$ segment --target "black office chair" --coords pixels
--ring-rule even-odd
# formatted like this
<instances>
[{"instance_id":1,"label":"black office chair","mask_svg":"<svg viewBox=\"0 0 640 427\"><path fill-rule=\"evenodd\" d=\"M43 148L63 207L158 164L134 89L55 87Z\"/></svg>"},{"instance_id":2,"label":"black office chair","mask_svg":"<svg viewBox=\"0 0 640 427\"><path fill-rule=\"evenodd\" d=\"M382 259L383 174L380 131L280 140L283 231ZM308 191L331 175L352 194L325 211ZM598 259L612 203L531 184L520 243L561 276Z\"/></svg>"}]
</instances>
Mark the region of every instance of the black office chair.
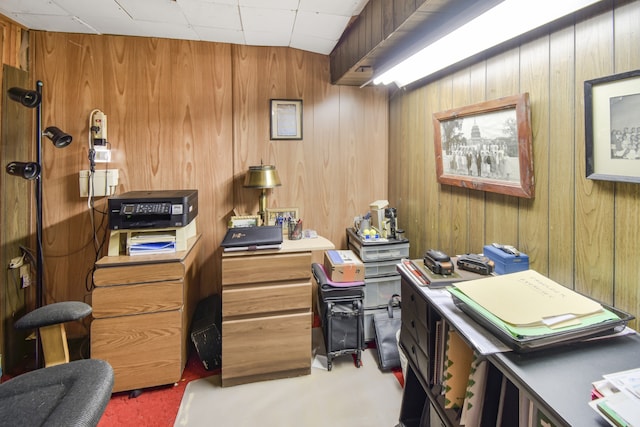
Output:
<instances>
[{"instance_id":1,"label":"black office chair","mask_svg":"<svg viewBox=\"0 0 640 427\"><path fill-rule=\"evenodd\" d=\"M91 306L83 302L75 301L65 301L46 305L38 308L28 313L15 322L14 327L21 330L38 329L40 334L45 367L49 367L69 362L69 352L64 323L79 320L91 314L92 310Z\"/></svg>"},{"instance_id":2,"label":"black office chair","mask_svg":"<svg viewBox=\"0 0 640 427\"><path fill-rule=\"evenodd\" d=\"M105 361L96 359L86 359L35 370L18 376L0 385L0 426L22 427L43 426L96 426L105 410L111 396L114 380L113 368Z\"/></svg>"}]
</instances>

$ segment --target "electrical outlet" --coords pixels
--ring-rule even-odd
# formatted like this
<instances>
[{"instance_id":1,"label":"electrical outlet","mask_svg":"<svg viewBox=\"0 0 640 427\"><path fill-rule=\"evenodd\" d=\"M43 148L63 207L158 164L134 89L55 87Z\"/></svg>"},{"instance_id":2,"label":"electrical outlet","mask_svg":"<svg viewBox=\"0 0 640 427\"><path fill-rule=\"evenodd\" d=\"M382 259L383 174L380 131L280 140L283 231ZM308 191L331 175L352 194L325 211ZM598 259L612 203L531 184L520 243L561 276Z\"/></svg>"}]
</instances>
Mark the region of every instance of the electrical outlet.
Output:
<instances>
[{"instance_id":1,"label":"electrical outlet","mask_svg":"<svg viewBox=\"0 0 640 427\"><path fill-rule=\"evenodd\" d=\"M88 170L81 170L79 174L79 181L80 197L88 197L90 185L92 186L94 197L110 196L115 194L119 178L118 169L108 169L106 170L96 170L93 174L92 180L94 181L92 185Z\"/></svg>"}]
</instances>

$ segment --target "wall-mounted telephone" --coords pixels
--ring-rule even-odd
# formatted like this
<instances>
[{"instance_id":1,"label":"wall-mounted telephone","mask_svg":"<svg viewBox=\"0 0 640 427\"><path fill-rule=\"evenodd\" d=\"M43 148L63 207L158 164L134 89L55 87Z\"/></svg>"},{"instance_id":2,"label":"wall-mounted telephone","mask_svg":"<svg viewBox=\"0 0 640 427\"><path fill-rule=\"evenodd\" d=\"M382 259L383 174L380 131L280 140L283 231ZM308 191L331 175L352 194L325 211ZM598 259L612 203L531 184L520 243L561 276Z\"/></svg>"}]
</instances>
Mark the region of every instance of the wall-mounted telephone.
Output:
<instances>
[{"instance_id":1,"label":"wall-mounted telephone","mask_svg":"<svg viewBox=\"0 0 640 427\"><path fill-rule=\"evenodd\" d=\"M106 145L107 141L107 116L102 111L98 110L94 110L91 115L91 135L94 146L99 145Z\"/></svg>"},{"instance_id":2,"label":"wall-mounted telephone","mask_svg":"<svg viewBox=\"0 0 640 427\"><path fill-rule=\"evenodd\" d=\"M107 138L107 115L97 108L90 113L89 123L90 129L89 135L90 139L90 149L89 153L91 168L93 171L95 163L108 163L111 159L111 153Z\"/></svg>"}]
</instances>

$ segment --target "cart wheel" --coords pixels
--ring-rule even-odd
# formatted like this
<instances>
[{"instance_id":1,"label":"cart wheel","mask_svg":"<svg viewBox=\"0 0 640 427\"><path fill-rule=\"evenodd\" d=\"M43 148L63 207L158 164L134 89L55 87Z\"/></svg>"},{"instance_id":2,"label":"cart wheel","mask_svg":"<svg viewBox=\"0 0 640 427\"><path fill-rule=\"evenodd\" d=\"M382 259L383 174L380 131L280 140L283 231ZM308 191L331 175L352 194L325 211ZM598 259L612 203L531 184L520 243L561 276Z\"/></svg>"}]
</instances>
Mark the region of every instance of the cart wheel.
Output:
<instances>
[{"instance_id":1,"label":"cart wheel","mask_svg":"<svg viewBox=\"0 0 640 427\"><path fill-rule=\"evenodd\" d=\"M328 361L327 368L328 366L328 371L331 371L332 369L332 362L330 361Z\"/></svg>"},{"instance_id":2,"label":"cart wheel","mask_svg":"<svg viewBox=\"0 0 640 427\"><path fill-rule=\"evenodd\" d=\"M356 367L359 368L362 366L361 359L360 353L359 355L358 353L356 360Z\"/></svg>"}]
</instances>

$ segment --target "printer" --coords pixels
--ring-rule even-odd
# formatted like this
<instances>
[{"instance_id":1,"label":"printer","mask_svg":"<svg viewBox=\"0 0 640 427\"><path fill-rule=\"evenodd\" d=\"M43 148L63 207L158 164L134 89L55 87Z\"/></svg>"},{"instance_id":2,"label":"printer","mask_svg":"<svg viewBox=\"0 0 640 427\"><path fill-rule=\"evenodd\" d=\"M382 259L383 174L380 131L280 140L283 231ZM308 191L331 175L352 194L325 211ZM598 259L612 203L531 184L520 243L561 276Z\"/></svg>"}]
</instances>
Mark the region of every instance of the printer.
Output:
<instances>
[{"instance_id":1,"label":"printer","mask_svg":"<svg viewBox=\"0 0 640 427\"><path fill-rule=\"evenodd\" d=\"M109 228L113 230L132 229L155 229L187 226L198 214L198 190L160 190L158 191L130 191L117 196L109 197L108 203Z\"/></svg>"}]
</instances>

